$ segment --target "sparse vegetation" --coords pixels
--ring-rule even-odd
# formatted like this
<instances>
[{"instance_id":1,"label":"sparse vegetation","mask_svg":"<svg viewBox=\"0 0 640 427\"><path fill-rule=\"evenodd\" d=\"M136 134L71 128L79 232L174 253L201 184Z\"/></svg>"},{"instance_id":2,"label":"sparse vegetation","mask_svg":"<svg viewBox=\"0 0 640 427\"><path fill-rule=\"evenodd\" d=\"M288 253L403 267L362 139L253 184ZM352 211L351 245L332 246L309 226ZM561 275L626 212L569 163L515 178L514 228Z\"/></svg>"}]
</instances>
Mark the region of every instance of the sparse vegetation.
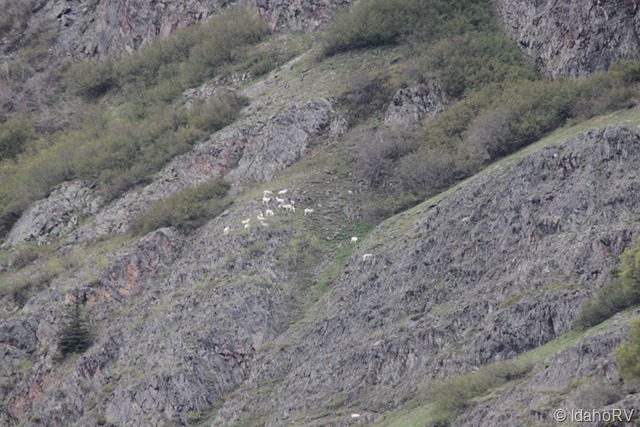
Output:
<instances>
[{"instance_id":1,"label":"sparse vegetation","mask_svg":"<svg viewBox=\"0 0 640 427\"><path fill-rule=\"evenodd\" d=\"M574 327L579 328L587 328L598 324L609 318L615 314L640 302L640 239L634 247L626 249L621 257L620 263L618 267L612 271L612 278L602 288L598 289L593 297L583 303L580 313L574 322Z\"/></svg>"}]
</instances>

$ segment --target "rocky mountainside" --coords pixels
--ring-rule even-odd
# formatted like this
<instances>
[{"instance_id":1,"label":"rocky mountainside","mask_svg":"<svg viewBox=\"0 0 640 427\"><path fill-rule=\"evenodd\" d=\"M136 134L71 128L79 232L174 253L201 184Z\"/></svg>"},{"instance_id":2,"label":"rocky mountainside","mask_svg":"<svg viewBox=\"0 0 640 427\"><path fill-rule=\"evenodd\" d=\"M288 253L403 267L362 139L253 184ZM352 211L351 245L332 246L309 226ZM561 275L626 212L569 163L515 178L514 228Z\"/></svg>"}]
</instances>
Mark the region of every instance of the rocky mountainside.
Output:
<instances>
[{"instance_id":1,"label":"rocky mountainside","mask_svg":"<svg viewBox=\"0 0 640 427\"><path fill-rule=\"evenodd\" d=\"M550 76L581 76L597 71L606 69L612 64L621 60L637 59L640 55L640 41L638 33L640 22L637 0L599 1L566 1L548 0L533 2L526 1L496 0L495 4L505 24L505 30L517 40L522 50L535 59L537 66Z\"/></svg>"},{"instance_id":2,"label":"rocky mountainside","mask_svg":"<svg viewBox=\"0 0 640 427\"><path fill-rule=\"evenodd\" d=\"M365 207L390 203L389 188L374 186L356 169L353 152L368 141L401 138L436 119L454 102L440 83L429 78L391 92L375 124L353 120L333 89L346 87L344 69L355 82L372 69L402 67L406 51L392 48L365 50L320 61L313 50L257 78L208 82L183 94L184 105L222 90L234 90L249 99L238 119L170 161L150 179L109 200L90 179L63 182L25 210L2 242L0 265L0 426L174 425L185 426L244 426L455 425L476 426L551 425L554 407L640 408L634 387L620 382L613 351L624 339L637 310L627 311L588 331L572 330L582 303L609 281L622 253L640 237L640 183L636 167L640 159L640 136L635 119L619 126L602 126L594 118L592 130L536 145L492 165L451 188L408 209L404 207L373 227L366 221ZM250 3L274 31L321 29L347 0L226 2L218 1L147 2L133 1L96 2L38 2L24 28L14 28L3 37L5 55L20 55L20 31L27 34L54 22L59 32L50 57L118 56L193 22L202 21L235 3ZM635 2L516 2L494 1L507 31L548 76L589 74L622 59L638 58ZM144 234L134 229L135 221L178 193L221 177L230 183L230 204L221 214L192 231L165 226ZM437 386L451 378L466 381L523 361L527 366L479 394L479 398L441 416ZM59 340L76 306L94 340L86 351L60 358ZM12 292L25 283L34 284L32 293Z\"/></svg>"}]
</instances>

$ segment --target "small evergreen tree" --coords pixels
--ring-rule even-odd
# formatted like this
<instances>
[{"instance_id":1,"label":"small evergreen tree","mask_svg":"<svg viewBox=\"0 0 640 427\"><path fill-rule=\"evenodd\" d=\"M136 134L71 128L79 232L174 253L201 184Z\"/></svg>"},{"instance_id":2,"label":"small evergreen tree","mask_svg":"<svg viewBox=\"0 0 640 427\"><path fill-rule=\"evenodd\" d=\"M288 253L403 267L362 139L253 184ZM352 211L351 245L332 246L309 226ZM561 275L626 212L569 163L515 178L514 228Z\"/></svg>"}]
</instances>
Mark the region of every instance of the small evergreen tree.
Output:
<instances>
[{"instance_id":1,"label":"small evergreen tree","mask_svg":"<svg viewBox=\"0 0 640 427\"><path fill-rule=\"evenodd\" d=\"M73 353L81 353L87 350L92 345L92 337L85 320L82 315L82 307L86 302L86 295L81 296L76 295L74 304L68 324L62 328L58 344L58 348L63 358Z\"/></svg>"}]
</instances>

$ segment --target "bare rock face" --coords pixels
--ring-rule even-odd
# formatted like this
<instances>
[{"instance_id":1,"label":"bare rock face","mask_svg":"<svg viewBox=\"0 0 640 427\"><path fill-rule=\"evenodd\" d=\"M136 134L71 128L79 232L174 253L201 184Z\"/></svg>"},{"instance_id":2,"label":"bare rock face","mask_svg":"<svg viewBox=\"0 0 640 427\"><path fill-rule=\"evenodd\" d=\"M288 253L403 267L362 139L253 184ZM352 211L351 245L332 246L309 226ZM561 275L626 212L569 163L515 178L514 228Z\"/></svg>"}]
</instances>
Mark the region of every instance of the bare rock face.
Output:
<instances>
[{"instance_id":1,"label":"bare rock face","mask_svg":"<svg viewBox=\"0 0 640 427\"><path fill-rule=\"evenodd\" d=\"M33 206L24 213L5 240L3 247L15 246L20 243L32 240L36 240L41 243L45 243L53 238L58 238L67 234L77 226L80 218L97 213L102 204L102 198L95 194L95 190L88 182L82 181L64 183L60 185L42 202Z\"/></svg>"},{"instance_id":2,"label":"bare rock face","mask_svg":"<svg viewBox=\"0 0 640 427\"><path fill-rule=\"evenodd\" d=\"M37 27L44 22L56 21L61 29L60 34L54 48L58 54L70 54L74 56L95 55L119 56L124 53L135 50L141 45L158 35L168 35L178 28L186 26L194 22L201 21L220 10L219 0L192 0L176 2L148 2L137 0L123 0L99 2L84 0L76 2L59 0L52 2L47 2L45 6L34 14L28 31L37 31Z\"/></svg>"},{"instance_id":3,"label":"bare rock face","mask_svg":"<svg viewBox=\"0 0 640 427\"><path fill-rule=\"evenodd\" d=\"M387 109L384 119L385 126L400 130L413 128L423 121L432 119L444 110L447 100L445 92L437 82L430 82L426 84L422 84L398 90L394 96L392 102Z\"/></svg>"},{"instance_id":4,"label":"bare rock face","mask_svg":"<svg viewBox=\"0 0 640 427\"><path fill-rule=\"evenodd\" d=\"M637 0L615 0L611 1L591 0L543 0L534 2L522 0L495 0L496 7L505 25L506 30L518 43L522 50L534 59L539 69L551 77L562 75L569 76L583 76L599 70L607 69L611 64L624 59L636 59L640 57L640 39L638 35L640 24Z\"/></svg>"},{"instance_id":5,"label":"bare rock face","mask_svg":"<svg viewBox=\"0 0 640 427\"><path fill-rule=\"evenodd\" d=\"M337 7L348 5L353 0L256 0L256 4L260 9L261 15L273 30L277 30L285 28L308 32L315 31L328 21L332 16Z\"/></svg>"},{"instance_id":6,"label":"bare rock face","mask_svg":"<svg viewBox=\"0 0 640 427\"><path fill-rule=\"evenodd\" d=\"M315 99L304 105L293 104L269 119L265 125L256 129L255 136L247 146L237 168L228 175L229 179L240 188L245 184L265 181L273 178L276 172L298 161L309 151L313 144L317 143L323 138L330 138L340 136L347 128L347 123L340 115L336 113L328 99Z\"/></svg>"}]
</instances>

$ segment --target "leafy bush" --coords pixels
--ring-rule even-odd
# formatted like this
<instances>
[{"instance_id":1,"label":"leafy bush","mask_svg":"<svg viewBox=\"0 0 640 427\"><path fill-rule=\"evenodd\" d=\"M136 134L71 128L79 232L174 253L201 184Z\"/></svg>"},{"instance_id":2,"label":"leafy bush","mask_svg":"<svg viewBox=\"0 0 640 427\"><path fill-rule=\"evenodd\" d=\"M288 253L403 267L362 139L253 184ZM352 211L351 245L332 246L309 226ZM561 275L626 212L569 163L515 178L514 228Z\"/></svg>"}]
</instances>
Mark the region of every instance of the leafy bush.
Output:
<instances>
[{"instance_id":1,"label":"leafy bush","mask_svg":"<svg viewBox=\"0 0 640 427\"><path fill-rule=\"evenodd\" d=\"M66 78L67 84L72 92L89 100L98 98L117 86L117 77L115 73L113 60L109 59L91 59L77 64L68 70Z\"/></svg>"},{"instance_id":2,"label":"leafy bush","mask_svg":"<svg viewBox=\"0 0 640 427\"><path fill-rule=\"evenodd\" d=\"M207 24L200 26L193 26L174 35L155 39L131 55L126 55L116 61L109 59L84 61L68 69L66 81L72 92L82 96L87 100L96 99L114 89L121 88L128 99L137 99L143 94L151 99L169 102L177 97L183 90L219 73L222 67L241 58L249 46L259 42L268 32L266 25L260 18L254 8L240 6L229 10L211 19Z\"/></svg>"},{"instance_id":3,"label":"leafy bush","mask_svg":"<svg viewBox=\"0 0 640 427\"><path fill-rule=\"evenodd\" d=\"M7 158L14 158L19 154L25 150L26 146L35 136L33 126L28 118L24 116L20 116L8 120L0 125L0 161Z\"/></svg>"},{"instance_id":4,"label":"leafy bush","mask_svg":"<svg viewBox=\"0 0 640 427\"><path fill-rule=\"evenodd\" d=\"M627 308L632 304L621 285L620 280L613 279L596 292L595 296L583 303L579 313L574 322L574 327L578 329L586 329L602 322L617 313Z\"/></svg>"},{"instance_id":5,"label":"leafy bush","mask_svg":"<svg viewBox=\"0 0 640 427\"><path fill-rule=\"evenodd\" d=\"M631 321L631 323L627 338L627 342L623 342L614 352L618 366L618 370L621 376L628 380L636 380L640 379L640 318L636 318Z\"/></svg>"},{"instance_id":6,"label":"leafy bush","mask_svg":"<svg viewBox=\"0 0 640 427\"><path fill-rule=\"evenodd\" d=\"M137 218L132 227L135 232L144 233L163 227L174 226L183 231L188 231L198 228L208 220L220 214L232 202L226 197L230 184L220 179L216 179L204 184L175 193L163 200L155 203L141 215Z\"/></svg>"},{"instance_id":7,"label":"leafy bush","mask_svg":"<svg viewBox=\"0 0 640 427\"><path fill-rule=\"evenodd\" d=\"M359 76L351 81L346 91L341 94L338 100L341 111L350 124L353 125L370 117L374 114L383 110L389 103L393 96L394 92L388 78L378 76L370 79L363 78Z\"/></svg>"},{"instance_id":8,"label":"leafy bush","mask_svg":"<svg viewBox=\"0 0 640 427\"><path fill-rule=\"evenodd\" d=\"M189 116L189 123L196 129L208 132L214 132L234 121L241 109L248 104L248 98L239 96L234 92L225 92L205 101L198 102L193 106Z\"/></svg>"},{"instance_id":9,"label":"leafy bush","mask_svg":"<svg viewBox=\"0 0 640 427\"><path fill-rule=\"evenodd\" d=\"M450 97L455 99L461 97L466 91L482 87L491 83L508 83L527 80L537 80L539 76L533 63L524 56L513 41L509 39L500 32L490 32L470 31L455 37L443 38L429 48L425 55L426 63L421 64L425 73L430 74L441 82L447 93Z\"/></svg>"},{"instance_id":10,"label":"leafy bush","mask_svg":"<svg viewBox=\"0 0 640 427\"><path fill-rule=\"evenodd\" d=\"M348 9L337 15L327 29L323 43L324 55L330 55L349 50L393 44L410 36L422 41L431 41L436 38L456 35L474 29L485 29L494 26L490 2L483 0L474 0L470 1L456 0L361 0L356 2Z\"/></svg>"},{"instance_id":11,"label":"leafy bush","mask_svg":"<svg viewBox=\"0 0 640 427\"><path fill-rule=\"evenodd\" d=\"M244 51L249 45L257 43L269 32L265 23L253 8L245 7L236 7L214 19L208 25L206 35L201 42L197 44L191 49L189 57L189 78L192 83L203 80L214 75L222 65L234 62L243 56Z\"/></svg>"},{"instance_id":12,"label":"leafy bush","mask_svg":"<svg viewBox=\"0 0 640 427\"><path fill-rule=\"evenodd\" d=\"M618 268L613 271L614 277L600 289L598 290L592 298L584 302L582 306L579 314L574 322L574 327L584 329L598 324L619 312L640 302L640 239L634 247L626 249L623 253Z\"/></svg>"}]
</instances>

